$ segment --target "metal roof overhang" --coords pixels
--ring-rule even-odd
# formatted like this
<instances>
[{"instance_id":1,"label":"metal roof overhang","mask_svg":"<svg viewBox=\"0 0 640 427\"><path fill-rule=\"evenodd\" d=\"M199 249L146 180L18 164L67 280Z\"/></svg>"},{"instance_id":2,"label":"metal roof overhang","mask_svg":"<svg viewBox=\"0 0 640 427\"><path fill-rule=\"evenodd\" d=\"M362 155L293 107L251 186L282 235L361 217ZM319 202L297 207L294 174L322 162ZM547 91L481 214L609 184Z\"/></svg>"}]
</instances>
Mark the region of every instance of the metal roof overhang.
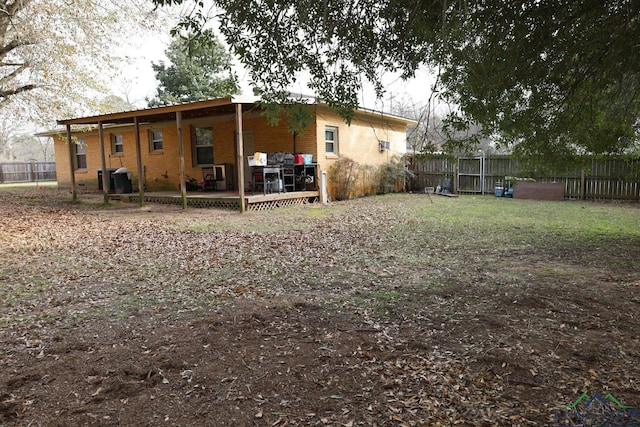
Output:
<instances>
[{"instance_id":1,"label":"metal roof overhang","mask_svg":"<svg viewBox=\"0 0 640 427\"><path fill-rule=\"evenodd\" d=\"M254 99L244 99L228 97L224 98L163 106L99 115L68 119L58 120L58 124L63 125L129 124L134 122L137 119L139 123L151 123L176 120L176 113L180 112L183 119L187 119L236 114L235 105L242 104L243 112L249 111L258 107Z\"/></svg>"}]
</instances>

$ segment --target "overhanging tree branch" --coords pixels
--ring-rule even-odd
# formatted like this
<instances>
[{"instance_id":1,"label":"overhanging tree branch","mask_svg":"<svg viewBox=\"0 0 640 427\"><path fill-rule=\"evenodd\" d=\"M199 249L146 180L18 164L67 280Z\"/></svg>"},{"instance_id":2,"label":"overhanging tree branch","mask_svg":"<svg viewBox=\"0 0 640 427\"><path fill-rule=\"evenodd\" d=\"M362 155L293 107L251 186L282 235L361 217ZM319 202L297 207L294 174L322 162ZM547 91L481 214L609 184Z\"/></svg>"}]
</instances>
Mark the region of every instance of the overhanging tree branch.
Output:
<instances>
[{"instance_id":1,"label":"overhanging tree branch","mask_svg":"<svg viewBox=\"0 0 640 427\"><path fill-rule=\"evenodd\" d=\"M20 41L16 39L13 39L8 43L2 46L0 46L0 60L4 59L7 55L16 49L20 47L34 45L34 42Z\"/></svg>"},{"instance_id":2,"label":"overhanging tree branch","mask_svg":"<svg viewBox=\"0 0 640 427\"><path fill-rule=\"evenodd\" d=\"M620 135L633 135L640 113L640 99L634 89L623 92L612 88L611 82L640 80L640 52L636 43L640 38L640 2L631 0L602 1L596 0L546 2L523 0L389 0L384 2L331 0L269 0L212 0L220 9L221 31L234 53L238 55L264 96L284 94L302 70L308 70L312 89L326 102L342 111L347 119L357 104L357 95L362 87L362 76L367 76L382 95L381 71L400 72L403 77L411 77L421 64L442 69L440 82L447 101L458 106L461 120L456 123L481 125L484 133L495 134L508 143L533 145L527 151L554 156L554 150L575 151L576 146L585 151L603 153L620 149ZM153 0L157 5L185 3L202 7L202 0ZM199 19L185 19L191 25Z\"/></svg>"},{"instance_id":3,"label":"overhanging tree branch","mask_svg":"<svg viewBox=\"0 0 640 427\"><path fill-rule=\"evenodd\" d=\"M0 98L4 98L5 99L10 97L11 96L16 95L20 93L35 89L37 86L32 84L28 84L28 85L21 86L13 89L5 90L0 90Z\"/></svg>"},{"instance_id":4,"label":"overhanging tree branch","mask_svg":"<svg viewBox=\"0 0 640 427\"><path fill-rule=\"evenodd\" d=\"M16 67L13 71L6 75L0 78L0 88L8 84L12 80L14 79L28 68L28 63L14 64L7 64L1 63L0 67Z\"/></svg>"}]
</instances>

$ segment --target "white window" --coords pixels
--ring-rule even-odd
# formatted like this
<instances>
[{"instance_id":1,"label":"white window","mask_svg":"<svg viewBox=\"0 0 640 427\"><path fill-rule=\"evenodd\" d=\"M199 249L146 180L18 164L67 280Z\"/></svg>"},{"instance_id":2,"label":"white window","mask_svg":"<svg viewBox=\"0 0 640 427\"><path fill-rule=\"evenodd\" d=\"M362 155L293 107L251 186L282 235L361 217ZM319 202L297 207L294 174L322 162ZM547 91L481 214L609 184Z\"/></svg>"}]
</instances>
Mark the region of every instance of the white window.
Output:
<instances>
[{"instance_id":1,"label":"white window","mask_svg":"<svg viewBox=\"0 0 640 427\"><path fill-rule=\"evenodd\" d=\"M79 138L75 145L75 170L83 169L87 169L86 150L86 144L84 138Z\"/></svg>"},{"instance_id":2,"label":"white window","mask_svg":"<svg viewBox=\"0 0 640 427\"><path fill-rule=\"evenodd\" d=\"M214 164L213 155L213 136L212 127L197 127L193 126L192 129L193 166L210 166Z\"/></svg>"},{"instance_id":3,"label":"white window","mask_svg":"<svg viewBox=\"0 0 640 427\"><path fill-rule=\"evenodd\" d=\"M123 135L121 134L112 134L110 135L111 141L111 148L112 154L121 154L124 152Z\"/></svg>"},{"instance_id":4,"label":"white window","mask_svg":"<svg viewBox=\"0 0 640 427\"><path fill-rule=\"evenodd\" d=\"M328 126L325 129L325 148L326 154L333 154L338 155L338 127Z\"/></svg>"},{"instance_id":5,"label":"white window","mask_svg":"<svg viewBox=\"0 0 640 427\"><path fill-rule=\"evenodd\" d=\"M159 152L163 150L163 134L162 130L149 130L149 146L150 152Z\"/></svg>"}]
</instances>

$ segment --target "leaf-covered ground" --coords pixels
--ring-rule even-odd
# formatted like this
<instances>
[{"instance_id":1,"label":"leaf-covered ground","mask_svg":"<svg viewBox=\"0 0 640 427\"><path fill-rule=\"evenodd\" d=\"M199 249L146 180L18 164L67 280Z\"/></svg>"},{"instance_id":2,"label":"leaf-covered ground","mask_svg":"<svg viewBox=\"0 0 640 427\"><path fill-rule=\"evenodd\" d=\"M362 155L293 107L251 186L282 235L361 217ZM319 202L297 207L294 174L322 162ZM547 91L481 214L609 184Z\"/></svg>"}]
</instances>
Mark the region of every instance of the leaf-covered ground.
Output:
<instances>
[{"instance_id":1,"label":"leaf-covered ground","mask_svg":"<svg viewBox=\"0 0 640 427\"><path fill-rule=\"evenodd\" d=\"M566 425L576 420L556 418L583 393L615 396L623 404L640 407L640 294L640 211L637 204L623 205L570 202L555 203L476 197L446 198L404 194L246 214L210 209L187 209L169 206L99 205L102 196L82 195L80 204L70 204L68 195L53 190L0 192L0 426L81 425L279 426L290 425L369 426L476 425Z\"/></svg>"}]
</instances>

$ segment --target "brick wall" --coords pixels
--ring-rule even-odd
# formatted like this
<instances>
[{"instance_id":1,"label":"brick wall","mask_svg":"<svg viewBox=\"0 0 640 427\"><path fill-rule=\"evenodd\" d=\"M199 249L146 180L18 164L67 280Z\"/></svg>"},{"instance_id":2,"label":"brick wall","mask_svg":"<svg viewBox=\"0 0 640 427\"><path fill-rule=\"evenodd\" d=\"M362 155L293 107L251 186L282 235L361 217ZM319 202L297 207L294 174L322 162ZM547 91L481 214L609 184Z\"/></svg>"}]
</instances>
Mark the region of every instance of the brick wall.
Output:
<instances>
[{"instance_id":1,"label":"brick wall","mask_svg":"<svg viewBox=\"0 0 640 427\"><path fill-rule=\"evenodd\" d=\"M313 106L317 111L316 120L304 133L296 136L295 152L311 154L322 170L327 170L337 157L324 154L325 136L325 126L334 126L339 128L339 154L352 158L362 164L380 164L390 160L391 155L405 146L405 124L391 123L374 115L360 115L349 126L338 116L326 108ZM141 154L147 191L176 191L179 187L179 161L176 124L174 121L140 126ZM185 174L199 180L203 177L202 168L193 165L191 126L212 127L214 146L214 164L230 163L234 165L234 183L236 173L235 115L183 121L183 131L185 166ZM251 137L254 152L294 152L294 140L284 120L277 126L270 126L259 111L243 115L243 132ZM136 192L138 178L134 125L104 127L106 168L127 167L132 173L133 187ZM89 132L73 134L86 141L87 168L75 171L76 183L87 188L98 188L97 170L102 168L99 139L97 129ZM65 134L54 139L59 186L70 186L69 157ZM150 130L163 130L163 150L155 152L150 149ZM123 153L112 153L111 134L123 134ZM379 152L378 139L391 141L391 150ZM244 153L245 157L254 153Z\"/></svg>"}]
</instances>

